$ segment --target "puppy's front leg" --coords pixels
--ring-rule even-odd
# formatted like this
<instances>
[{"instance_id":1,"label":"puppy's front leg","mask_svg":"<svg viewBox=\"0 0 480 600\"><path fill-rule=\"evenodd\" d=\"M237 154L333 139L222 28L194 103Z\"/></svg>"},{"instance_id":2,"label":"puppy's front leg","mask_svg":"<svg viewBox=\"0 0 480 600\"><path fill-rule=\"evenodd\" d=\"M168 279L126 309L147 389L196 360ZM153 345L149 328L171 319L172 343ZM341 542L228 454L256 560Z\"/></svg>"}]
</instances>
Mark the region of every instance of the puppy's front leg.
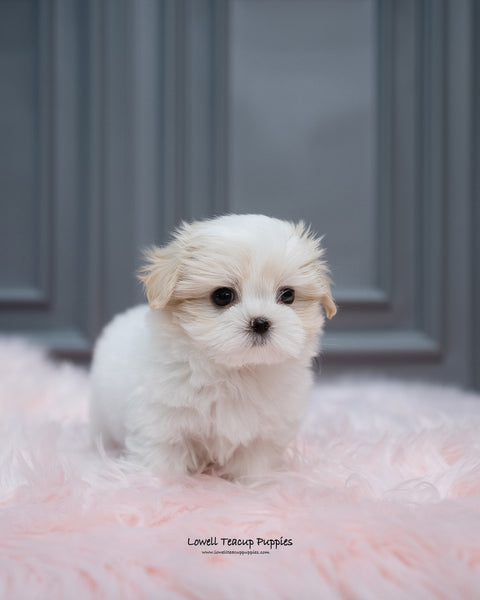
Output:
<instances>
[{"instance_id":1,"label":"puppy's front leg","mask_svg":"<svg viewBox=\"0 0 480 600\"><path fill-rule=\"evenodd\" d=\"M135 461L158 473L178 476L195 473L202 469L198 459L187 444L162 442L154 441L137 434L131 434L126 437L125 444L128 455Z\"/></svg>"}]
</instances>

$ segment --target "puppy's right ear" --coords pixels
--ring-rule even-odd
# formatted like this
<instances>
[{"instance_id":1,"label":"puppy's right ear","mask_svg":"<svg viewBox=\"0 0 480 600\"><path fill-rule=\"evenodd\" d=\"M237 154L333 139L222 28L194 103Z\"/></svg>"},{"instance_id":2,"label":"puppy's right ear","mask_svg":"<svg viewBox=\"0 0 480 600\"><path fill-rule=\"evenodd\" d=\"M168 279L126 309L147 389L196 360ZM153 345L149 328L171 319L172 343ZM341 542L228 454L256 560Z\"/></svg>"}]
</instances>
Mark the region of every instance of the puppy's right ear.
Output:
<instances>
[{"instance_id":1,"label":"puppy's right ear","mask_svg":"<svg viewBox=\"0 0 480 600\"><path fill-rule=\"evenodd\" d=\"M330 290L330 286L328 286L328 290L321 298L321 303L325 311L325 313L328 319L333 318L337 312L337 308L334 301Z\"/></svg>"},{"instance_id":2,"label":"puppy's right ear","mask_svg":"<svg viewBox=\"0 0 480 600\"><path fill-rule=\"evenodd\" d=\"M172 248L172 244L163 248L159 248L154 246L147 249L144 253L145 263L139 270L137 275L140 281L142 281L149 304L152 309L162 309L167 305L175 289L180 273L180 262L178 258L178 253Z\"/></svg>"}]
</instances>

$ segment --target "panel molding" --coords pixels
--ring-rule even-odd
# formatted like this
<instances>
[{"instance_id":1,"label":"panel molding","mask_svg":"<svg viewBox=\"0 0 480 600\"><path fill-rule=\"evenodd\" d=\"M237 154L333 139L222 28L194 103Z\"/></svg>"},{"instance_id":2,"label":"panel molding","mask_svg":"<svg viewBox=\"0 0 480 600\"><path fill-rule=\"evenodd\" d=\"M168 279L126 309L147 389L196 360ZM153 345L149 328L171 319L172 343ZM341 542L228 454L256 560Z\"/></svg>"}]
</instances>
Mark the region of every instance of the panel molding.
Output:
<instances>
[{"instance_id":1,"label":"panel molding","mask_svg":"<svg viewBox=\"0 0 480 600\"><path fill-rule=\"evenodd\" d=\"M34 85L38 104L34 112L35 144L35 156L34 179L32 183L32 193L38 190L37 194L35 242L36 249L35 256L31 257L34 263L34 280L23 285L0 286L0 308L6 310L17 305L25 309L47 309L52 302L51 292L53 246L51 232L52 200L53 191L52 184L53 153L52 126L52 100L51 96L54 70L53 63L52 28L53 0L44 0L38 4L32 0L31 5L36 14Z\"/></svg>"},{"instance_id":2,"label":"panel molding","mask_svg":"<svg viewBox=\"0 0 480 600\"><path fill-rule=\"evenodd\" d=\"M214 68L213 91L213 105L214 125L213 146L214 150L213 157L213 214L224 214L229 212L229 122L230 118L229 111L229 80L230 48L230 22L231 0L213 0L212 6L214 27L213 36L213 64Z\"/></svg>"},{"instance_id":3,"label":"panel molding","mask_svg":"<svg viewBox=\"0 0 480 600\"><path fill-rule=\"evenodd\" d=\"M162 128L163 134L161 165L162 179L161 187L163 199L161 221L161 238L166 241L169 233L182 221L201 218L228 212L228 153L228 32L229 2L222 0L165 0L161 3L162 23L161 36L163 40L161 51L163 102Z\"/></svg>"},{"instance_id":4,"label":"panel molding","mask_svg":"<svg viewBox=\"0 0 480 600\"><path fill-rule=\"evenodd\" d=\"M379 290L386 296L386 301L390 304L392 295L390 276L392 265L392 249L391 245L393 225L392 219L393 187L392 177L393 165L392 150L393 146L394 50L393 37L394 27L393 6L391 1L377 0L376 5L376 54L375 59L377 78L376 94L377 110L376 184L377 228L377 279Z\"/></svg>"},{"instance_id":5,"label":"panel molding","mask_svg":"<svg viewBox=\"0 0 480 600\"><path fill-rule=\"evenodd\" d=\"M90 0L84 4L86 24L82 44L85 50L84 89L84 103L85 137L83 141L83 192L88 201L87 206L86 225L90 234L85 250L86 262L89 274L85 282L87 287L86 302L86 312L88 319L84 326L90 340L94 339L102 325L105 317L105 243L104 239L105 217L105 136L105 48L104 44L105 28L105 3Z\"/></svg>"},{"instance_id":6,"label":"panel molding","mask_svg":"<svg viewBox=\"0 0 480 600\"><path fill-rule=\"evenodd\" d=\"M91 340L78 329L74 328L65 327L63 328L53 329L46 331L38 331L32 330L28 335L29 339L38 344L48 348L55 357L74 361L84 363L91 358Z\"/></svg>"},{"instance_id":7,"label":"panel molding","mask_svg":"<svg viewBox=\"0 0 480 600\"><path fill-rule=\"evenodd\" d=\"M342 309L370 312L377 310L383 311L390 309L392 304L390 275L392 263L392 205L393 201L392 184L392 171L393 167L392 152L393 141L392 128L392 109L394 66L393 29L394 10L391 0L377 0L375 4L376 35L375 48L376 86L375 94L376 106L376 187L376 225L375 254L376 286L361 288L338 288L335 293L336 300Z\"/></svg>"},{"instance_id":8,"label":"panel molding","mask_svg":"<svg viewBox=\"0 0 480 600\"><path fill-rule=\"evenodd\" d=\"M38 230L37 247L38 247L37 266L38 287L41 293L43 307L51 306L52 294L53 238L52 233L53 199L54 192L53 185L53 107L52 96L54 80L53 15L53 0L43 0L38 6L39 15L38 28L38 72L37 79L39 104L37 113L39 142L37 148L37 177L39 193Z\"/></svg>"},{"instance_id":9,"label":"panel molding","mask_svg":"<svg viewBox=\"0 0 480 600\"><path fill-rule=\"evenodd\" d=\"M395 360L409 361L416 360L421 360L437 362L442 359L442 347L427 334L419 330L394 330L338 332L334 334L326 333L324 339L323 346L327 359L337 362L354 360L358 362L374 360L385 362Z\"/></svg>"},{"instance_id":10,"label":"panel molding","mask_svg":"<svg viewBox=\"0 0 480 600\"><path fill-rule=\"evenodd\" d=\"M164 219L164 211L159 200L165 193L164 176L165 168L163 164L164 149L162 143L166 124L163 118L165 110L165 95L162 88L165 77L165 40L164 32L168 25L164 23L165 9L163 2L143 2L131 3L129 7L131 11L133 52L132 63L133 72L131 85L133 94L132 102L133 134L133 196L135 200L134 229L135 244L139 248L164 239L168 232Z\"/></svg>"},{"instance_id":11,"label":"panel molding","mask_svg":"<svg viewBox=\"0 0 480 600\"><path fill-rule=\"evenodd\" d=\"M471 209L471 240L470 249L472 257L471 271L472 285L472 299L473 303L471 312L472 326L472 355L471 364L472 378L476 389L480 390L480 233L480 118L480 4L472 0L469 6L469 15L471 19L471 29L473 52L471 74L472 78L471 101L472 136L471 147L472 156L470 189Z\"/></svg>"},{"instance_id":12,"label":"panel molding","mask_svg":"<svg viewBox=\"0 0 480 600\"><path fill-rule=\"evenodd\" d=\"M49 304L49 297L46 292L46 290L39 287L21 286L0 287L0 308L5 310L18 307L24 309L29 309L46 308Z\"/></svg>"},{"instance_id":13,"label":"panel molding","mask_svg":"<svg viewBox=\"0 0 480 600\"><path fill-rule=\"evenodd\" d=\"M438 362L444 354L444 281L441 262L443 258L441 241L444 237L446 208L444 193L445 112L444 101L445 71L445 9L443 0L414 0L402 4L394 0L377 0L376 4L377 132L377 225L377 285L365 288L339 288L334 291L341 314L358 324L350 330L337 330L334 321L326 340L325 355L335 361L350 358L359 353L365 358L398 361L400 356L406 360L416 360L420 355L426 360ZM407 149L395 147L395 127L404 127L397 114L399 108L395 87L403 75L399 57L402 27L407 27L414 41L410 75L417 84L412 102L412 112L408 126L413 143L414 164L409 172L411 193L407 199L396 192L402 176L398 170L398 153ZM405 320L394 294L401 283L396 269L402 253L401 240L392 243L396 216L406 202L410 206L416 225L412 242L420 259L407 267L413 274L412 305L407 308L415 316L412 323ZM220 113L221 149L215 158L218 171L228 174L229 96L228 79L229 75L230 21L233 0L227 0L217 7L217 18L220 23L222 53L216 64L226 84L216 89L217 103L224 108ZM363 335L359 333L362 323L379 331ZM224 212L229 212L228 184L224 193ZM375 319L381 316L381 330Z\"/></svg>"},{"instance_id":14,"label":"panel molding","mask_svg":"<svg viewBox=\"0 0 480 600\"><path fill-rule=\"evenodd\" d=\"M418 4L416 23L418 28L420 65L417 74L416 89L420 90L418 101L416 124L419 137L416 146L416 161L418 166L416 198L415 204L418 208L416 239L417 250L415 254L420 257L417 267L415 287L417 294L417 321L418 327L443 347L445 335L443 326L445 310L444 302L445 294L445 281L443 265L446 261L445 246L441 241L446 239L445 155L446 149L445 100L446 62L445 49L446 30L445 19L446 15L444 0L424 0Z\"/></svg>"},{"instance_id":15,"label":"panel molding","mask_svg":"<svg viewBox=\"0 0 480 600\"><path fill-rule=\"evenodd\" d=\"M175 227L182 218L185 211L187 183L185 179L188 175L187 164L190 158L187 154L188 150L187 140L186 107L187 74L186 53L186 0L165 0L162 4L162 36L164 40L163 49L163 77L162 81L164 106L163 125L164 138L162 159L163 193L165 200L163 204L162 225L164 236Z\"/></svg>"},{"instance_id":16,"label":"panel molding","mask_svg":"<svg viewBox=\"0 0 480 600\"><path fill-rule=\"evenodd\" d=\"M75 0L43 0L35 4L38 17L37 43L37 70L38 90L35 109L38 146L36 200L39 212L35 217L39 228L37 253L39 288L19 287L8 290L3 295L1 325L5 335L24 335L49 348L56 356L83 361L89 358L93 339L102 320L99 307L102 251L97 242L102 239L103 219L103 150L104 142L102 102L103 86L103 3L94 2L80 3ZM96 42L98 51L91 52ZM93 78L99 74L96 86Z\"/></svg>"},{"instance_id":17,"label":"panel molding","mask_svg":"<svg viewBox=\"0 0 480 600\"><path fill-rule=\"evenodd\" d=\"M391 299L387 292L380 288L369 287L361 288L352 288L342 287L335 291L335 302L340 305L343 310L359 309L363 311L380 310L388 310L391 305Z\"/></svg>"},{"instance_id":18,"label":"panel molding","mask_svg":"<svg viewBox=\"0 0 480 600\"><path fill-rule=\"evenodd\" d=\"M446 202L444 193L445 111L444 103L445 89L445 10L443 0L420 0L411 4L410 27L415 41L412 67L415 71L413 121L408 125L415 134L413 149L415 168L412 174L412 198L404 198L397 194L399 173L395 169L394 127L399 126L396 118L395 77L400 77L400 66L396 57L399 51L395 45L399 38L398 30L401 20L398 15L399 5L395 0L377 0L378 27L377 31L378 100L378 208L379 212L378 251L381 256L379 267L379 280L383 282L386 292L374 305L368 297L363 304L356 302L355 291L351 291L349 301L344 305L347 311L353 308L390 310L393 302L394 287L399 285L392 253L401 254L401 240L397 240L397 248L389 247L389 240L393 238L394 216L405 202L409 202L417 212L414 216L414 256L421 258L409 267L414 271L414 302L410 312L415 315L413 327L395 323L392 314L392 327L376 331L332 331L326 339L326 355L335 362L342 360L406 361L423 360L438 362L444 357L444 292L445 284L443 268L444 252L441 242L445 237Z\"/></svg>"},{"instance_id":19,"label":"panel molding","mask_svg":"<svg viewBox=\"0 0 480 600\"><path fill-rule=\"evenodd\" d=\"M375 96L376 104L376 200L376 226L375 253L376 285L371 287L353 288L341 287L335 290L335 299L341 309L347 311L354 310L367 313L377 310L383 311L391 309L392 297L390 276L392 261L392 205L393 201L392 184L392 147L393 143L392 128L392 109L394 65L393 30L393 22L394 14L392 0L377 0L375 8L375 18L376 22L375 33L376 37L375 48L376 84Z\"/></svg>"}]
</instances>

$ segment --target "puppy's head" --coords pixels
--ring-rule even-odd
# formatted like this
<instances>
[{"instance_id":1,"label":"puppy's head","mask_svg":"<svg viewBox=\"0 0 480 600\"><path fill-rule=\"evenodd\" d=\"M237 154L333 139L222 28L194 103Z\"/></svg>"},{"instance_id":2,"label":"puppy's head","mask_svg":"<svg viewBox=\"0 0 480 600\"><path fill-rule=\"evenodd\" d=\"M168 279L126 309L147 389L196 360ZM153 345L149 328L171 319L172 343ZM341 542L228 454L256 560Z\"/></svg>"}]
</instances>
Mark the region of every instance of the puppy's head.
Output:
<instances>
[{"instance_id":1,"label":"puppy's head","mask_svg":"<svg viewBox=\"0 0 480 600\"><path fill-rule=\"evenodd\" d=\"M231 215L205 221L182 225L175 234L172 242L164 248L151 248L146 254L146 263L138 275L144 284L149 304L153 310L166 310L175 324L184 330L198 350L215 362L234 367L256 364L272 364L300 356L307 347L314 347L313 342L322 328L324 320L323 311L329 319L337 312L330 290L330 282L319 242L301 223L297 225L260 215Z\"/></svg>"}]
</instances>

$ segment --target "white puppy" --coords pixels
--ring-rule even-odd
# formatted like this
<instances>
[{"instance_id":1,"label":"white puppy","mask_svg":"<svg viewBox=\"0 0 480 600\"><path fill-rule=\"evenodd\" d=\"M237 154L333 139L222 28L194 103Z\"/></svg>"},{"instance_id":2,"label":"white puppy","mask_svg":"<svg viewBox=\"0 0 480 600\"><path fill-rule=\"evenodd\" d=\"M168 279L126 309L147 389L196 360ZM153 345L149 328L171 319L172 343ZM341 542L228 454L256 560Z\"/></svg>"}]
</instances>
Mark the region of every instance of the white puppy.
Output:
<instances>
[{"instance_id":1,"label":"white puppy","mask_svg":"<svg viewBox=\"0 0 480 600\"><path fill-rule=\"evenodd\" d=\"M260 215L231 215L179 227L171 243L163 248L153 248L146 253L147 262L140 274L150 304L133 308L118 316L107 326L96 344L92 368L91 428L93 439L125 448L134 459L161 472L175 474L194 473L212 469L223 477L234 478L264 474L279 464L283 450L295 434L302 412L306 392L311 382L310 361L319 349L318 340L324 321L322 306L329 319L337 312L330 291L328 272L317 239L307 231L302 223L297 225Z\"/></svg>"}]
</instances>

